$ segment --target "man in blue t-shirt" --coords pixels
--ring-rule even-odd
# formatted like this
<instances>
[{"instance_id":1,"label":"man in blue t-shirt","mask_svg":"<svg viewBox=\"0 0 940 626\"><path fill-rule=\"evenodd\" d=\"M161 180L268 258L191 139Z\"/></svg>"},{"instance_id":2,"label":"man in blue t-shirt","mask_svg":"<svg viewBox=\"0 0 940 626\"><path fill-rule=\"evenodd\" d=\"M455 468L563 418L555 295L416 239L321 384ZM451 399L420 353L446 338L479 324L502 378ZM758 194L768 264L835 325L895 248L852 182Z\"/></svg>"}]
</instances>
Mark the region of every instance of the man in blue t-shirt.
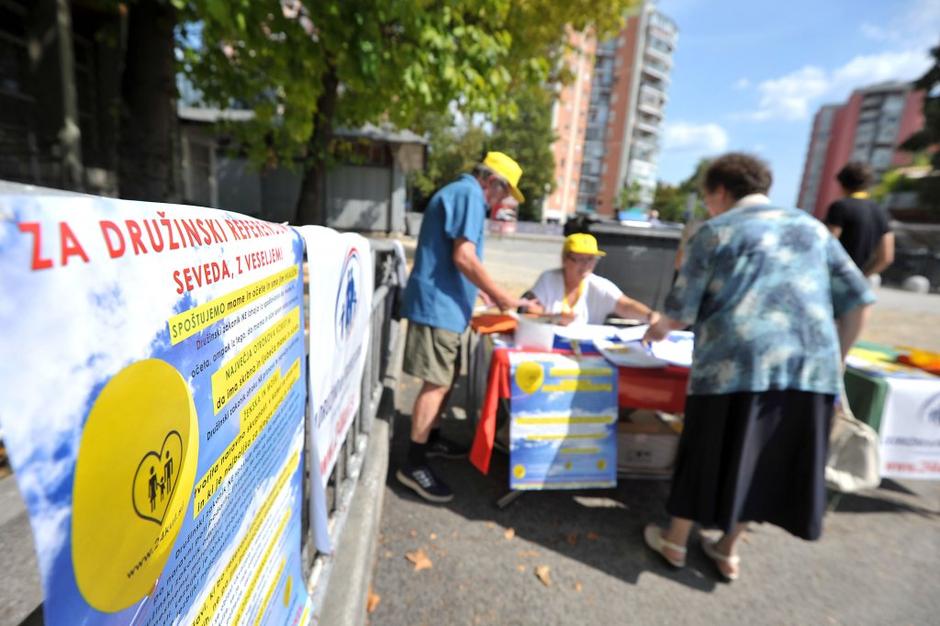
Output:
<instances>
[{"instance_id":1,"label":"man in blue t-shirt","mask_svg":"<svg viewBox=\"0 0 940 626\"><path fill-rule=\"evenodd\" d=\"M397 479L429 502L447 502L453 498L452 490L428 467L427 457L459 458L467 455L467 450L441 437L438 430L439 414L459 371L458 367L461 337L468 325L478 292L486 303L494 303L504 310L514 309L524 303L496 285L482 264L483 238L487 207L495 205L509 194L521 203L524 199L517 186L523 171L514 160L501 152L489 152L470 174L464 174L434 194L424 213L413 267L403 298L402 315L409 320L403 367L405 372L424 381L413 408L410 445L406 461L396 473Z\"/></svg>"}]
</instances>

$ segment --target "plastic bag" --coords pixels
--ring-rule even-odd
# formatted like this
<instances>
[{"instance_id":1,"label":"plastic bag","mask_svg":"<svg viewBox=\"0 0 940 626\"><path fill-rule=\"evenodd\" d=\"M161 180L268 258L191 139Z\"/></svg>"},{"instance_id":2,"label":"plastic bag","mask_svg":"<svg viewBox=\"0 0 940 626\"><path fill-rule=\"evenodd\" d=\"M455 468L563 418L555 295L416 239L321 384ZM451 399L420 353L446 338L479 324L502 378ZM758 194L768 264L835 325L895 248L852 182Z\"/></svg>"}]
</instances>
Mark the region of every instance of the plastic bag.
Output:
<instances>
[{"instance_id":1,"label":"plastic bag","mask_svg":"<svg viewBox=\"0 0 940 626\"><path fill-rule=\"evenodd\" d=\"M830 436L828 457L825 472L826 487L839 492L848 493L877 487L881 483L880 468L879 437L873 428L854 417L843 389L839 405L835 411Z\"/></svg>"}]
</instances>

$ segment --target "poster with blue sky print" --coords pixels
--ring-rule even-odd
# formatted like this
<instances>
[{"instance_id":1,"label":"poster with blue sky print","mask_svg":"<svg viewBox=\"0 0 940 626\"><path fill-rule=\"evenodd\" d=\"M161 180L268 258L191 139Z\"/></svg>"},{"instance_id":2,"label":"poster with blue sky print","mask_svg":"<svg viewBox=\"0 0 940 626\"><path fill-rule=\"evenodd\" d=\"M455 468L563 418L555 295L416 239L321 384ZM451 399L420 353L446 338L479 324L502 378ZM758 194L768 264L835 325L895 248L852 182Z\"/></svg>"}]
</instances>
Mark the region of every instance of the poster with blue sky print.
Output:
<instances>
[{"instance_id":1,"label":"poster with blue sky print","mask_svg":"<svg viewBox=\"0 0 940 626\"><path fill-rule=\"evenodd\" d=\"M514 352L510 354L511 382L510 467L510 488L514 490L605 488L616 486L617 370L601 357L575 358L557 354Z\"/></svg>"},{"instance_id":2,"label":"poster with blue sky print","mask_svg":"<svg viewBox=\"0 0 940 626\"><path fill-rule=\"evenodd\" d=\"M291 228L224 211L81 196L5 195L0 198L0 326L5 330L0 355L0 425L33 530L43 586L46 625L306 624L311 612L300 560L306 371L303 334L302 241Z\"/></svg>"}]
</instances>

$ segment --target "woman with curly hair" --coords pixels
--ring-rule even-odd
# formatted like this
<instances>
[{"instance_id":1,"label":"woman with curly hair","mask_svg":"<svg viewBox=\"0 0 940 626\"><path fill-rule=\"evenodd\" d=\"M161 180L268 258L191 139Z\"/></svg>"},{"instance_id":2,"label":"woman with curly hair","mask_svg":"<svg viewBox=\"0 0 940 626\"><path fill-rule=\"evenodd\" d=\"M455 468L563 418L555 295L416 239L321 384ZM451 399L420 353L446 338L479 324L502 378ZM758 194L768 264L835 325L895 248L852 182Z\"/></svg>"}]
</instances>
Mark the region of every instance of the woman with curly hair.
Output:
<instances>
[{"instance_id":1,"label":"woman with curly hair","mask_svg":"<svg viewBox=\"0 0 940 626\"><path fill-rule=\"evenodd\" d=\"M694 524L724 532L716 542L703 538L701 546L725 580L737 579L741 565L735 546L749 521L772 523L805 540L819 539L825 505L824 471L834 400L841 385L841 363L861 329L874 296L860 271L822 223L800 209L773 206L766 195L772 182L770 170L759 158L734 152L712 161L703 178L704 198L711 217L689 241L687 253L660 320L648 329L646 340L661 340L670 330L692 326L696 336L683 428L667 509L672 518L666 530L650 524L643 531L646 544L674 566L684 566L687 540Z\"/></svg>"}]
</instances>

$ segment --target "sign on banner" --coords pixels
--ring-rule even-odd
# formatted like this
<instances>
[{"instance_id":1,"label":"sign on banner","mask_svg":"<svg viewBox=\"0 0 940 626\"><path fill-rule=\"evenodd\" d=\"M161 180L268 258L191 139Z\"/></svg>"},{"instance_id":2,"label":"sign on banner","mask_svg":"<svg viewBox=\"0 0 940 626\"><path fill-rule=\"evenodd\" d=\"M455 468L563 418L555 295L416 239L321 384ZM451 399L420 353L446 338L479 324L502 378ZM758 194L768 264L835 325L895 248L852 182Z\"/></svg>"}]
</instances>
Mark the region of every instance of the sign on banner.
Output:
<instances>
[{"instance_id":1,"label":"sign on banner","mask_svg":"<svg viewBox=\"0 0 940 626\"><path fill-rule=\"evenodd\" d=\"M556 354L512 352L511 358L510 488L516 490L604 488L616 486L617 445L616 440L618 371L600 357L574 358Z\"/></svg>"},{"instance_id":2,"label":"sign on banner","mask_svg":"<svg viewBox=\"0 0 940 626\"><path fill-rule=\"evenodd\" d=\"M300 562L304 410L306 401L303 326L302 241L290 228L223 211L79 196L5 196L0 199L0 325L5 331L0 361L0 421L16 477L29 512L43 583L46 624L306 624L311 611Z\"/></svg>"},{"instance_id":3,"label":"sign on banner","mask_svg":"<svg viewBox=\"0 0 940 626\"><path fill-rule=\"evenodd\" d=\"M880 435L881 443L882 476L891 478L940 480L940 378L897 378L890 376L886 378L888 391L883 410Z\"/></svg>"}]
</instances>

